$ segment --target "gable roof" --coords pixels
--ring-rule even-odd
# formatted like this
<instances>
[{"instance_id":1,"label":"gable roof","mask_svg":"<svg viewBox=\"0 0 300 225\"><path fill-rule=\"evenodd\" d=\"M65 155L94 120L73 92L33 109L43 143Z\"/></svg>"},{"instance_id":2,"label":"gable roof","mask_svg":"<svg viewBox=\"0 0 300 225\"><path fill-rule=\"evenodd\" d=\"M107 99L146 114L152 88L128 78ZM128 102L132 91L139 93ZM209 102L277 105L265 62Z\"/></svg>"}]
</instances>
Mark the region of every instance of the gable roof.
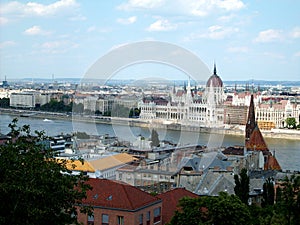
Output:
<instances>
[{"instance_id":1,"label":"gable roof","mask_svg":"<svg viewBox=\"0 0 300 225\"><path fill-rule=\"evenodd\" d=\"M86 182L94 188L87 192L87 198L83 200L83 204L89 204L95 207L99 207L115 209L126 210L131 211L135 211L143 207L159 203L162 201L158 198L153 196L135 187L127 184L121 183L115 181L103 179L97 179L91 178Z\"/></svg>"},{"instance_id":2,"label":"gable roof","mask_svg":"<svg viewBox=\"0 0 300 225\"><path fill-rule=\"evenodd\" d=\"M106 157L91 161L89 161L95 170L104 170L115 167L123 165L137 160L138 159L126 153L121 153L115 155Z\"/></svg>"},{"instance_id":3,"label":"gable roof","mask_svg":"<svg viewBox=\"0 0 300 225\"><path fill-rule=\"evenodd\" d=\"M208 171L202 178L194 191L196 193L200 195L218 196L219 192L224 191L222 192L226 191L229 194L234 194L234 187L235 185L234 180L234 176L230 173L223 173Z\"/></svg>"},{"instance_id":4,"label":"gable roof","mask_svg":"<svg viewBox=\"0 0 300 225\"><path fill-rule=\"evenodd\" d=\"M190 157L184 157L181 161L177 168L179 170L184 167L188 167L192 168L193 171L206 171L210 169L211 168L217 167L222 170L226 170L228 168L227 167L231 166L232 162L226 160L227 158L223 153L214 151L215 152L210 152L204 153L200 156L193 155Z\"/></svg>"},{"instance_id":5,"label":"gable roof","mask_svg":"<svg viewBox=\"0 0 300 225\"><path fill-rule=\"evenodd\" d=\"M179 209L178 204L180 199L181 199L184 197L188 197L195 198L199 197L198 195L191 192L183 188L175 188L177 189L170 190L161 194L157 195L158 198L162 199L163 210L162 213L162 224L166 224L166 223L170 222L171 218L174 216L175 212L175 211Z\"/></svg>"}]
</instances>

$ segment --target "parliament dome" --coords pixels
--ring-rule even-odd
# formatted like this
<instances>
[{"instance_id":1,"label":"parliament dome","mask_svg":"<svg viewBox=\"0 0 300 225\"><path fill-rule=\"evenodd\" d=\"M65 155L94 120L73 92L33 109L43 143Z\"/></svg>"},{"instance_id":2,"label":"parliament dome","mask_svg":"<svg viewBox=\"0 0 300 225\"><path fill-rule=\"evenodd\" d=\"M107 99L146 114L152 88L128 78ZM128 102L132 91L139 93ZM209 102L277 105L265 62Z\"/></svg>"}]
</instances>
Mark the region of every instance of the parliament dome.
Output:
<instances>
[{"instance_id":1,"label":"parliament dome","mask_svg":"<svg viewBox=\"0 0 300 225\"><path fill-rule=\"evenodd\" d=\"M223 83L221 79L217 74L216 69L216 65L214 65L214 71L213 75L211 75L206 84L206 87L211 87L209 86L216 87L223 87Z\"/></svg>"}]
</instances>

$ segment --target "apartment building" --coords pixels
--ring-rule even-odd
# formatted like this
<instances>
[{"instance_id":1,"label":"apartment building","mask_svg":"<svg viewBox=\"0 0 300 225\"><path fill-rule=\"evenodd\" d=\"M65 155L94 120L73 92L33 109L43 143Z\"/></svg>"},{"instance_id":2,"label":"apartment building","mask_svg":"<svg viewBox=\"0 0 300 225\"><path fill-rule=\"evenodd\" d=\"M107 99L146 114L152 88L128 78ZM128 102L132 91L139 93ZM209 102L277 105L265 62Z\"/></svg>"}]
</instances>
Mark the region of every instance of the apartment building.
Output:
<instances>
[{"instance_id":1,"label":"apartment building","mask_svg":"<svg viewBox=\"0 0 300 225\"><path fill-rule=\"evenodd\" d=\"M104 225L122 225L126 224L137 225L158 225L162 224L162 200L138 189L138 188L126 184L104 179L89 179L88 183L94 188L87 192L87 198L83 202L84 205L92 206L93 210L93 214L89 216L78 211L78 222L87 225L101 224Z\"/></svg>"}]
</instances>

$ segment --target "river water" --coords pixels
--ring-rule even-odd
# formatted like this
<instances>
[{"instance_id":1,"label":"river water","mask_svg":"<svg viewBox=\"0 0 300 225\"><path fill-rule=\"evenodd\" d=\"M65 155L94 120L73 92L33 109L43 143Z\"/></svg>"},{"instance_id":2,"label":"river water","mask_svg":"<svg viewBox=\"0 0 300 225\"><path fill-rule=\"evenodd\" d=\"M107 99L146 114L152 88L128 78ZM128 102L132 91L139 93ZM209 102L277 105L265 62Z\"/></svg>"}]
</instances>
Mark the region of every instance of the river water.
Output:
<instances>
[{"instance_id":1,"label":"river water","mask_svg":"<svg viewBox=\"0 0 300 225\"><path fill-rule=\"evenodd\" d=\"M56 119L57 120L46 120L38 118L24 117L18 117L19 122L18 123L20 126L26 124L30 125L31 130L44 130L48 136L58 135L62 133L66 134L78 131L94 135L101 135L108 134L112 136L116 136L122 140L134 141L139 135L150 138L151 132L148 128L132 127L121 125L101 124L97 124L92 121L90 123ZM244 144L244 136L225 135L182 131L166 130L157 130L159 135L159 139L170 141L174 143L187 144L197 144L216 147L217 146L224 146L224 147ZM265 140L271 152L275 151L276 157L280 164L283 170L300 171L300 140L276 139L265 138ZM14 117L6 114L0 114L0 132L4 134L8 133L10 130L8 125Z\"/></svg>"}]
</instances>

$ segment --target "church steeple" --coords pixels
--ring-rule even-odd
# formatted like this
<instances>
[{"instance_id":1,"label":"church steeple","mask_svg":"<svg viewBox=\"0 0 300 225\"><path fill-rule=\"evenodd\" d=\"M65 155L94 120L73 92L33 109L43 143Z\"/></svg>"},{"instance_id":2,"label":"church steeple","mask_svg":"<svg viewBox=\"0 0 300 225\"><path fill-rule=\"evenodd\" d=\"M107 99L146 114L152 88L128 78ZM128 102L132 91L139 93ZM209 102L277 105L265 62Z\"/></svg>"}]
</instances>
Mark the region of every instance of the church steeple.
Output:
<instances>
[{"instance_id":1,"label":"church steeple","mask_svg":"<svg viewBox=\"0 0 300 225\"><path fill-rule=\"evenodd\" d=\"M255 113L254 105L253 94L251 94L250 104L249 108L247 121L245 131L245 145L247 145L251 135L256 126Z\"/></svg>"}]
</instances>

